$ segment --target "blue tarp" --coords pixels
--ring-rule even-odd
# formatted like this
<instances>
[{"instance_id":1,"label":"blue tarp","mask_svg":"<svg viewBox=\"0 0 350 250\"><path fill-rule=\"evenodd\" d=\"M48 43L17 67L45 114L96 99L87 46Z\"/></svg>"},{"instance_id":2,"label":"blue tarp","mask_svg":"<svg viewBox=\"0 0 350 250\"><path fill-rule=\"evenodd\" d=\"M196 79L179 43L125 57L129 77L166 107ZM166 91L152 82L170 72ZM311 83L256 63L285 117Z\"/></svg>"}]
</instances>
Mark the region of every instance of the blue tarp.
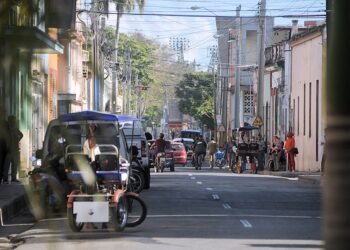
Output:
<instances>
[{"instance_id":1,"label":"blue tarp","mask_svg":"<svg viewBox=\"0 0 350 250\"><path fill-rule=\"evenodd\" d=\"M89 111L85 111L79 112L66 114L59 116L58 120L65 121L81 121L90 120L109 121L117 121L121 122L134 121L139 121L140 119L128 116L120 116L110 113L100 112L87 110Z\"/></svg>"}]
</instances>

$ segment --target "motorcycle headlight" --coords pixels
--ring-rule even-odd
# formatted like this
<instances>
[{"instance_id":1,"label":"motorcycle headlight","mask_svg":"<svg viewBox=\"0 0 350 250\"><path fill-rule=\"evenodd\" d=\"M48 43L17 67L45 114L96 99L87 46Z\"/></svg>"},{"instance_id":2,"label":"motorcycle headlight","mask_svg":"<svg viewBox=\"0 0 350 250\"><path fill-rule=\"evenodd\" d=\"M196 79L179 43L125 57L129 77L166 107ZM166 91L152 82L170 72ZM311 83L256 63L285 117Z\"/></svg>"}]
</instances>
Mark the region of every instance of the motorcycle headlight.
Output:
<instances>
[{"instance_id":1,"label":"motorcycle headlight","mask_svg":"<svg viewBox=\"0 0 350 250\"><path fill-rule=\"evenodd\" d=\"M121 181L123 182L127 181L128 175L127 173L121 173Z\"/></svg>"}]
</instances>

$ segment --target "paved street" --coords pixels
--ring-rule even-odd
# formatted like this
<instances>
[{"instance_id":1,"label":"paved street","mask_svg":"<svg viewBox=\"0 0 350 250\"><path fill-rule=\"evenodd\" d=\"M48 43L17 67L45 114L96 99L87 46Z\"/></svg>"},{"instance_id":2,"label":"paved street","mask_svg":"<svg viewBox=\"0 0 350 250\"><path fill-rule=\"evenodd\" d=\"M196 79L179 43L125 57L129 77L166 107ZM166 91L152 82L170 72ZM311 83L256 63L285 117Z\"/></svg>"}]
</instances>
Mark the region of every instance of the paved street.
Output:
<instances>
[{"instance_id":1,"label":"paved street","mask_svg":"<svg viewBox=\"0 0 350 250\"><path fill-rule=\"evenodd\" d=\"M247 174L243 175L235 175L224 170L212 170L205 168L201 171L196 171L191 168L182 168L178 167L174 173L169 172L152 174L151 189L143 191L141 197L147 202L149 214L146 220L141 226L134 228L127 228L123 233L113 233L101 229L95 230L85 230L80 233L71 233L66 224L65 218L59 218L41 221L34 226L17 237L19 241L24 240L18 249L118 249L126 248L131 249L322 249L321 232L320 204L321 194L320 186L280 177Z\"/></svg>"}]
</instances>

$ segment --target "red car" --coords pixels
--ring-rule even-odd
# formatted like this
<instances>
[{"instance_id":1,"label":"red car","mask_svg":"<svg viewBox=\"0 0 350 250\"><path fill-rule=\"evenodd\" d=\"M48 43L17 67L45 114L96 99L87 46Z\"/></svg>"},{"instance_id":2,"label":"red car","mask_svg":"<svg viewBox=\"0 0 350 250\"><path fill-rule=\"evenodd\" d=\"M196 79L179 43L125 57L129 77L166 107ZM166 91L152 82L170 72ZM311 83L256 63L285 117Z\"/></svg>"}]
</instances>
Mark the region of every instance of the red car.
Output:
<instances>
[{"instance_id":1,"label":"red car","mask_svg":"<svg viewBox=\"0 0 350 250\"><path fill-rule=\"evenodd\" d=\"M186 166L187 162L187 154L184 144L180 142L172 142L172 147L174 151L173 155L174 155L175 164L180 164Z\"/></svg>"}]
</instances>

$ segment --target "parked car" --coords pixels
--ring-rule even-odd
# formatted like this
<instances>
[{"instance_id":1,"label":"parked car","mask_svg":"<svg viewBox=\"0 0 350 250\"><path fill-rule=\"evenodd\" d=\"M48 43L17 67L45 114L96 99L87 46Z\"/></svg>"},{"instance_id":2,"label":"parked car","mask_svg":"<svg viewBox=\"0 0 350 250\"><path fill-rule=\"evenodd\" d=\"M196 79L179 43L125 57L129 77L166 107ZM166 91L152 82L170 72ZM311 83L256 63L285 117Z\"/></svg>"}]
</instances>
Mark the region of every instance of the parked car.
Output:
<instances>
[{"instance_id":1,"label":"parked car","mask_svg":"<svg viewBox=\"0 0 350 250\"><path fill-rule=\"evenodd\" d=\"M172 147L174 151L174 158L175 164L180 164L186 166L187 162L187 153L184 144L180 142L172 142Z\"/></svg>"},{"instance_id":2,"label":"parked car","mask_svg":"<svg viewBox=\"0 0 350 250\"><path fill-rule=\"evenodd\" d=\"M186 152L187 152L187 159L191 159L192 157L193 152L194 140L190 138L176 138L172 140L174 141L172 142L182 142L184 144Z\"/></svg>"},{"instance_id":3,"label":"parked car","mask_svg":"<svg viewBox=\"0 0 350 250\"><path fill-rule=\"evenodd\" d=\"M172 142L168 140L166 140L166 146L165 150L166 158L166 168L170 168L170 171L174 171L175 170L175 166L174 151L172 147ZM152 167L154 167L153 156L154 158L155 149L151 147L155 140L149 140L150 149L149 152L149 157Z\"/></svg>"}]
</instances>

